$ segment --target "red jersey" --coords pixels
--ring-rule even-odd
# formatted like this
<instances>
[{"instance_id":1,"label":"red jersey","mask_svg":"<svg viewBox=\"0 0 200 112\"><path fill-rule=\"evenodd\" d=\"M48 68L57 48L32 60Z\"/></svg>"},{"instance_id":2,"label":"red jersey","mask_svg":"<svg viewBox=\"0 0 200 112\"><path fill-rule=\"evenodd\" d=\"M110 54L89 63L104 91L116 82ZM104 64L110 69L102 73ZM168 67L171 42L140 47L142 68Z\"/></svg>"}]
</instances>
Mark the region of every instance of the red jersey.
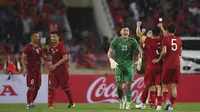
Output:
<instances>
[{"instance_id":1,"label":"red jersey","mask_svg":"<svg viewBox=\"0 0 200 112\"><path fill-rule=\"evenodd\" d=\"M35 47L31 44L29 44L25 46L24 50L24 54L28 55L27 56L27 61L28 65L27 66L28 74L32 74L34 72L41 72L41 54L43 53L43 49L39 46Z\"/></svg>"},{"instance_id":2,"label":"red jersey","mask_svg":"<svg viewBox=\"0 0 200 112\"><path fill-rule=\"evenodd\" d=\"M57 46L51 46L50 50L52 54L52 64L55 64L63 58L63 56L67 54L66 48L63 43L60 42ZM68 68L68 61L65 61L64 63L56 67L54 71L52 72L57 73L58 73L62 74L67 72Z\"/></svg>"},{"instance_id":3,"label":"red jersey","mask_svg":"<svg viewBox=\"0 0 200 112\"><path fill-rule=\"evenodd\" d=\"M169 35L171 36L168 36L164 38L163 37L162 46L166 46L167 50L165 57L164 56L163 68L168 69L174 69L178 67L180 67L180 55L182 46L182 42L181 39L173 35Z\"/></svg>"},{"instance_id":4,"label":"red jersey","mask_svg":"<svg viewBox=\"0 0 200 112\"><path fill-rule=\"evenodd\" d=\"M159 57L161 49L161 39L159 38L154 39L150 37L147 37L145 40L146 50L144 51L147 51L147 56L146 54L147 58L146 56L147 62L147 67L156 68L158 69L161 68L160 63L156 64L153 64L152 61L154 59L160 58Z\"/></svg>"}]
</instances>

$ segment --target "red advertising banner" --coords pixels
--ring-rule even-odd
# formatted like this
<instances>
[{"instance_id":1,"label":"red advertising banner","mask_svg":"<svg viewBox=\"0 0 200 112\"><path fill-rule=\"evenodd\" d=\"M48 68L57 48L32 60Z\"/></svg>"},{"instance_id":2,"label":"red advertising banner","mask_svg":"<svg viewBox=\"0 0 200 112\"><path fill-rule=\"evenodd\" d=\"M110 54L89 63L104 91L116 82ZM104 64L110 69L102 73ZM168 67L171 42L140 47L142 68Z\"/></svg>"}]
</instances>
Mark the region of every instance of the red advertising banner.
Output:
<instances>
[{"instance_id":1,"label":"red advertising banner","mask_svg":"<svg viewBox=\"0 0 200 112\"><path fill-rule=\"evenodd\" d=\"M70 88L72 92L73 98L75 102L86 102L91 103L110 102L118 102L117 94L116 91L117 91L113 75L71 75L70 78ZM199 84L200 78L200 74L192 75L187 75L185 74L181 76L181 81L179 85L178 86L178 94L177 101L180 102L200 102L200 88ZM139 75L135 75L135 81L132 85L132 101L135 102L139 102L142 92L143 86L144 88L143 80L143 76ZM56 96L55 101L58 102L68 102L67 97L63 91L58 89L56 92Z\"/></svg>"}]
</instances>

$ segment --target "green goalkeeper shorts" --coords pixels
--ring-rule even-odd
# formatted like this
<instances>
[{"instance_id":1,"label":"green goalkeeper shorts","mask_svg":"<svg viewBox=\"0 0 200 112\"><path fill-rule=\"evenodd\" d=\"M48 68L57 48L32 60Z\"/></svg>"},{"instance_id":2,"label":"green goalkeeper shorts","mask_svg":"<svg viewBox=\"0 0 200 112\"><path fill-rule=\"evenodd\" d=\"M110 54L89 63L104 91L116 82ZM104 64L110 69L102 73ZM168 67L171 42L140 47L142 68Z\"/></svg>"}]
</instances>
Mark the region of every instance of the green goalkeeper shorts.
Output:
<instances>
[{"instance_id":1,"label":"green goalkeeper shorts","mask_svg":"<svg viewBox=\"0 0 200 112\"><path fill-rule=\"evenodd\" d=\"M121 83L128 82L133 82L134 72L133 67L126 67L128 68L122 67L118 67L115 69L114 76L115 74L115 79L116 83L120 83L121 81Z\"/></svg>"}]
</instances>

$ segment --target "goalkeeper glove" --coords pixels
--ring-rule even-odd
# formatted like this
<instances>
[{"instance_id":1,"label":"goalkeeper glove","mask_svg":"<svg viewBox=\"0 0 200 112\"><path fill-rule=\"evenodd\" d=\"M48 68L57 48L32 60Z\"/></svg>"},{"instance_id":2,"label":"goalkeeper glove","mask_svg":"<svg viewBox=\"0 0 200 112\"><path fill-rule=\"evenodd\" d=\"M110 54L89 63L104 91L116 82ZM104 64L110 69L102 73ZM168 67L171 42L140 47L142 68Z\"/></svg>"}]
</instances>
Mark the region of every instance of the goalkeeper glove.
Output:
<instances>
[{"instance_id":1,"label":"goalkeeper glove","mask_svg":"<svg viewBox=\"0 0 200 112\"><path fill-rule=\"evenodd\" d=\"M118 64L117 63L114 59L110 58L109 61L110 61L110 65L111 69L115 69L116 68Z\"/></svg>"},{"instance_id":2,"label":"goalkeeper glove","mask_svg":"<svg viewBox=\"0 0 200 112\"><path fill-rule=\"evenodd\" d=\"M136 68L139 72L140 71L142 66L142 59L140 57L137 62L135 64L137 65Z\"/></svg>"}]
</instances>

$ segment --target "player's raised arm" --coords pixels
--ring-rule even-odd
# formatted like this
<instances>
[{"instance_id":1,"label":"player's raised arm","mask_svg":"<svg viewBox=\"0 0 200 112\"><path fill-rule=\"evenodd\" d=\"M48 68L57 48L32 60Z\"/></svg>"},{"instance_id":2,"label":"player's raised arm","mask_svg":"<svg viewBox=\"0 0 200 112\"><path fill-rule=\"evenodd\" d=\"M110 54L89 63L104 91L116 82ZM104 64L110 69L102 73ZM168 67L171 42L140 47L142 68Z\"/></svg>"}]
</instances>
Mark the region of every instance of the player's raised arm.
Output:
<instances>
[{"instance_id":1,"label":"player's raised arm","mask_svg":"<svg viewBox=\"0 0 200 112\"><path fill-rule=\"evenodd\" d=\"M141 38L143 35L143 33L141 31L141 27L140 29L142 22L140 21L137 22L136 35Z\"/></svg>"},{"instance_id":2,"label":"player's raised arm","mask_svg":"<svg viewBox=\"0 0 200 112\"><path fill-rule=\"evenodd\" d=\"M162 23L159 23L158 26L161 30L163 34L164 37L168 36L167 35L167 33L164 28Z\"/></svg>"},{"instance_id":3,"label":"player's raised arm","mask_svg":"<svg viewBox=\"0 0 200 112\"><path fill-rule=\"evenodd\" d=\"M140 21L137 22L136 34L141 40L143 43L145 41L147 37L145 35L143 34L147 31L144 29L143 28L141 32L141 27L140 29L142 22ZM149 35L150 37L149 33L150 35L150 31L148 31L148 35L147 36Z\"/></svg>"}]
</instances>

